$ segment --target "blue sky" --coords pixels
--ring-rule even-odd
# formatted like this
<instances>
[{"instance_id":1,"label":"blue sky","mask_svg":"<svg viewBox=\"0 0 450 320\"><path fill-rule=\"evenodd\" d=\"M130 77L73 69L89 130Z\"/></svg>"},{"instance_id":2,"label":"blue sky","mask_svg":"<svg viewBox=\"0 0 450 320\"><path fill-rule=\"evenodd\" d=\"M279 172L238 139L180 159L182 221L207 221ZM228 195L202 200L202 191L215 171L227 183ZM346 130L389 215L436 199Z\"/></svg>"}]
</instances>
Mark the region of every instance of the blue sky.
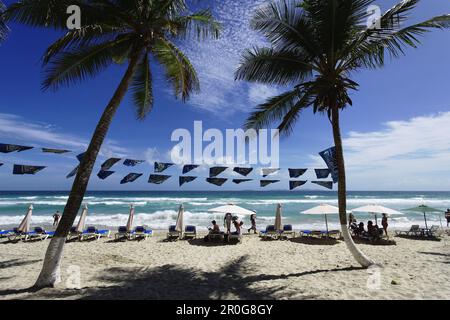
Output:
<instances>
[{"instance_id":1,"label":"blue sky","mask_svg":"<svg viewBox=\"0 0 450 320\"><path fill-rule=\"evenodd\" d=\"M389 62L384 69L375 71L364 70L353 76L362 88L352 96L355 105L342 114L342 125L350 190L450 190L450 115L449 64L450 48L450 31L435 31L426 36L420 49L407 51L407 56ZM260 37L249 29L248 22L254 8L266 1L214 0L199 2L208 5L224 27L221 39L202 43L187 43L181 45L197 69L201 82L202 92L184 104L174 99L160 72L154 68L155 107L146 121L136 121L129 97L124 100L110 130L97 167L109 156L127 156L150 161L132 170L117 165L117 173L104 182L93 177L89 186L90 190L179 190L176 177L181 173L178 167L167 172L176 176L162 186L153 186L146 183L154 160L169 161L169 151L176 144L170 140L173 129L182 128L192 130L194 121L201 120L204 128L233 129L241 127L252 108L267 97L277 93L277 89L234 81L233 75L243 49L262 43ZM12 33L0 47L0 142L71 149L75 152L66 156L44 155L37 150L0 156L0 162L6 162L0 169L0 190L69 190L72 181L64 178L77 163L74 155L84 150L99 117L124 71L122 66L115 66L94 79L56 92L39 90L42 77L40 58L46 47L58 37L57 33L40 29L32 29L18 25L11 25ZM328 119L308 111L301 116L294 134L280 141L280 167L324 167L316 153L332 145L332 134ZM422 0L410 21L415 22L445 13L450 13L450 0ZM36 176L11 176L12 163L50 166ZM145 177L130 185L120 186L118 181L130 171L145 173ZM200 180L182 188L182 190L217 190ZM286 189L286 171L277 176L285 182L266 189ZM397 1L380 1L376 3L386 10ZM256 182L245 185L245 189L258 189ZM206 168L192 172L205 177ZM220 190L237 189L230 184ZM305 177L310 180L314 176L310 174Z\"/></svg>"}]
</instances>

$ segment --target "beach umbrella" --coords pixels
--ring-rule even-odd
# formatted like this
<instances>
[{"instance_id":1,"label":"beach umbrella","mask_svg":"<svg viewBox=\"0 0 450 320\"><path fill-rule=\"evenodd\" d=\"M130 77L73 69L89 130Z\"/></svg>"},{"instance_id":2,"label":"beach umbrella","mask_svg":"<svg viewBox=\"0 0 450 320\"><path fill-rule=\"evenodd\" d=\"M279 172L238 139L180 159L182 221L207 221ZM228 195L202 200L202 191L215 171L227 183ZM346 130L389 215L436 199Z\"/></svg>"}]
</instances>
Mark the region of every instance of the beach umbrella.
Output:
<instances>
[{"instance_id":1,"label":"beach umbrella","mask_svg":"<svg viewBox=\"0 0 450 320\"><path fill-rule=\"evenodd\" d=\"M209 209L208 212L221 213L225 214L228 213L235 215L239 215L248 216L253 214L256 212L241 207L233 204L229 204L215 208Z\"/></svg>"},{"instance_id":2,"label":"beach umbrella","mask_svg":"<svg viewBox=\"0 0 450 320\"><path fill-rule=\"evenodd\" d=\"M184 206L182 205L180 205L177 219L176 224L175 230L181 233L183 232L183 222L184 210Z\"/></svg>"},{"instance_id":3,"label":"beach umbrella","mask_svg":"<svg viewBox=\"0 0 450 320\"><path fill-rule=\"evenodd\" d=\"M317 215L324 215L325 219L327 235L328 235L329 230L328 225L328 220L327 215L330 214L339 214L339 208L337 207L326 204L322 204L322 205L317 206L305 211L301 212L302 214Z\"/></svg>"},{"instance_id":4,"label":"beach umbrella","mask_svg":"<svg viewBox=\"0 0 450 320\"><path fill-rule=\"evenodd\" d=\"M17 230L21 233L28 233L30 228L31 218L32 217L33 205L30 205L27 213L20 224Z\"/></svg>"},{"instance_id":5,"label":"beach umbrella","mask_svg":"<svg viewBox=\"0 0 450 320\"><path fill-rule=\"evenodd\" d=\"M76 227L75 231L79 233L82 233L85 227L86 218L88 210L88 209L87 205L85 205L82 211L80 218Z\"/></svg>"},{"instance_id":6,"label":"beach umbrella","mask_svg":"<svg viewBox=\"0 0 450 320\"><path fill-rule=\"evenodd\" d=\"M353 209L352 210L352 211L359 212L364 212L375 215L375 221L377 225L377 214L382 214L384 213L388 215L402 215L403 213L380 205L376 205L372 204L374 205L369 205L360 207Z\"/></svg>"},{"instance_id":7,"label":"beach umbrella","mask_svg":"<svg viewBox=\"0 0 450 320\"><path fill-rule=\"evenodd\" d=\"M420 206L408 209L405 209L405 211L410 211L423 213L425 224L425 228L428 229L427 223L427 219L426 214L429 213L433 213L442 212L443 210L436 209L425 205L420 205Z\"/></svg>"},{"instance_id":8,"label":"beach umbrella","mask_svg":"<svg viewBox=\"0 0 450 320\"><path fill-rule=\"evenodd\" d=\"M135 210L133 204L131 204L130 207L130 211L126 227L128 232L131 232L133 227L133 223Z\"/></svg>"},{"instance_id":9,"label":"beach umbrella","mask_svg":"<svg viewBox=\"0 0 450 320\"><path fill-rule=\"evenodd\" d=\"M282 222L281 204L278 204L277 207L275 221L275 230L280 231L284 230L283 229Z\"/></svg>"}]
</instances>

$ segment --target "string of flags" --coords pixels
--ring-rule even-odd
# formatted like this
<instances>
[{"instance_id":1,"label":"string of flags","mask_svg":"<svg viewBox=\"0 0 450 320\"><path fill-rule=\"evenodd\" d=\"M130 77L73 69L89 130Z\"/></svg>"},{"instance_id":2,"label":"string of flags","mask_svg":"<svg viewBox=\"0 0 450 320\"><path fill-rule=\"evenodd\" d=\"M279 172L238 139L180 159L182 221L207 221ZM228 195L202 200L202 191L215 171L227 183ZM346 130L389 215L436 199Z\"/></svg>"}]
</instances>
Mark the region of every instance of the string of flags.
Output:
<instances>
[{"instance_id":1,"label":"string of flags","mask_svg":"<svg viewBox=\"0 0 450 320\"><path fill-rule=\"evenodd\" d=\"M317 180L310 182L313 184L332 190L334 184L338 182L338 171L336 163L336 153L335 146L319 153L327 166L327 168L314 169ZM233 167L233 172L242 176L243 178L230 179L218 177L230 168L226 166L209 167L209 176L205 178L207 183L220 187L230 180L237 185L256 180L247 178L256 168L250 167ZM163 184L173 176L169 175L163 175L164 172L176 164L155 161L154 166L154 173L149 176L148 183L159 185ZM113 157L103 162L97 176L100 180L105 180L117 172L110 170L116 165L124 159ZM35 166L14 164L13 171L13 175L33 175L45 169L45 166ZM191 183L198 179L198 176L187 176L185 175L200 167L200 165L191 164L183 165L182 172L183 176L178 177L180 187L186 184ZM33 149L35 147L10 144L4 144L0 143L0 153L4 153L21 152ZM310 169L306 168L289 168L288 170L290 179L298 179L304 175ZM144 175L143 173L129 173L120 182L120 184L126 184L134 182ZM282 168L261 168L261 174L264 179L279 172ZM307 180L289 180L289 190L293 190L303 186L309 181ZM70 153L71 150L47 148L41 148L43 153L50 153L59 155ZM135 167L146 162L145 160L125 159L122 164L127 167ZM259 182L260 187L263 188L273 184L279 183L281 180L260 179ZM67 179L74 177L79 169L79 164L66 176ZM83 160L85 153L80 153L76 157L80 163ZM331 176L332 181L323 181L323 179L327 179ZM5 164L0 162L0 167Z\"/></svg>"}]
</instances>

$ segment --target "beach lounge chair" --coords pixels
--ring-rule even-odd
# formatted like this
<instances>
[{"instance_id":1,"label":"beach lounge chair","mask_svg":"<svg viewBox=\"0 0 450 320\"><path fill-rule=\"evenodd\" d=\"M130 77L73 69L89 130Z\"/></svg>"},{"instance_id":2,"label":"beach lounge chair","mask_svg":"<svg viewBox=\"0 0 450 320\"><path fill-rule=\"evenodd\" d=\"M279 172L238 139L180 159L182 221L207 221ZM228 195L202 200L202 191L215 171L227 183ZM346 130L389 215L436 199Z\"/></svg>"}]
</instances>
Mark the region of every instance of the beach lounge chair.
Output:
<instances>
[{"instance_id":1,"label":"beach lounge chair","mask_svg":"<svg viewBox=\"0 0 450 320\"><path fill-rule=\"evenodd\" d=\"M301 230L300 233L301 237L311 237L312 235L312 230Z\"/></svg>"},{"instance_id":2,"label":"beach lounge chair","mask_svg":"<svg viewBox=\"0 0 450 320\"><path fill-rule=\"evenodd\" d=\"M405 231L397 231L394 233L398 236L400 235L413 236L420 236L422 233L419 225L412 225L410 229L411 230Z\"/></svg>"},{"instance_id":3,"label":"beach lounge chair","mask_svg":"<svg viewBox=\"0 0 450 320\"><path fill-rule=\"evenodd\" d=\"M235 241L239 242L237 243L242 243L242 235L241 233L233 232L228 235L228 242Z\"/></svg>"},{"instance_id":4,"label":"beach lounge chair","mask_svg":"<svg viewBox=\"0 0 450 320\"><path fill-rule=\"evenodd\" d=\"M205 241L216 242L223 242L225 237L225 236L224 232L214 232L210 231L207 236L206 235Z\"/></svg>"},{"instance_id":5,"label":"beach lounge chair","mask_svg":"<svg viewBox=\"0 0 450 320\"><path fill-rule=\"evenodd\" d=\"M34 231L27 233L28 237L26 237L26 240L41 240L41 241L45 240L50 237L54 235L54 232L48 232L44 229L41 227L36 227L35 226Z\"/></svg>"},{"instance_id":6,"label":"beach lounge chair","mask_svg":"<svg viewBox=\"0 0 450 320\"><path fill-rule=\"evenodd\" d=\"M273 225L268 225L265 231L261 231L260 234L260 236L264 239L270 238L272 239L276 239L279 237L280 233L275 230L275 226Z\"/></svg>"},{"instance_id":7,"label":"beach lounge chair","mask_svg":"<svg viewBox=\"0 0 450 320\"><path fill-rule=\"evenodd\" d=\"M115 240L124 239L122 238L129 239L130 237L130 233L128 231L126 226L120 226L118 229L117 233L115 233Z\"/></svg>"},{"instance_id":8,"label":"beach lounge chair","mask_svg":"<svg viewBox=\"0 0 450 320\"><path fill-rule=\"evenodd\" d=\"M7 237L13 233L15 231L13 230L0 230L0 238Z\"/></svg>"},{"instance_id":9,"label":"beach lounge chair","mask_svg":"<svg viewBox=\"0 0 450 320\"><path fill-rule=\"evenodd\" d=\"M18 229L19 228L14 228L7 236L9 241L15 241L22 240L27 241L29 237L30 233L19 232Z\"/></svg>"},{"instance_id":10,"label":"beach lounge chair","mask_svg":"<svg viewBox=\"0 0 450 320\"><path fill-rule=\"evenodd\" d=\"M185 229L184 235L184 239L195 239L197 235L196 228L195 226L186 226Z\"/></svg>"},{"instance_id":11,"label":"beach lounge chair","mask_svg":"<svg viewBox=\"0 0 450 320\"><path fill-rule=\"evenodd\" d=\"M144 240L153 235L153 230L149 229L147 229L143 226L137 226L131 234L131 238L134 239L144 239Z\"/></svg>"},{"instance_id":12,"label":"beach lounge chair","mask_svg":"<svg viewBox=\"0 0 450 320\"><path fill-rule=\"evenodd\" d=\"M295 236L295 231L293 229L292 225L285 225L283 226L283 230L280 234L280 237L286 237L290 236L294 238Z\"/></svg>"},{"instance_id":13,"label":"beach lounge chair","mask_svg":"<svg viewBox=\"0 0 450 320\"><path fill-rule=\"evenodd\" d=\"M326 236L338 239L341 238L341 232L338 230L330 230L329 232L328 230L328 234L326 231L323 231L323 236L326 237L328 237Z\"/></svg>"},{"instance_id":14,"label":"beach lounge chair","mask_svg":"<svg viewBox=\"0 0 450 320\"><path fill-rule=\"evenodd\" d=\"M167 240L172 241L180 239L182 235L181 232L177 231L175 225L173 225L169 227L169 232L167 234Z\"/></svg>"},{"instance_id":15,"label":"beach lounge chair","mask_svg":"<svg viewBox=\"0 0 450 320\"><path fill-rule=\"evenodd\" d=\"M425 236L430 237L436 237L438 236L439 228L440 230L439 226L435 225L434 225L429 229L427 229L423 230Z\"/></svg>"},{"instance_id":16,"label":"beach lounge chair","mask_svg":"<svg viewBox=\"0 0 450 320\"><path fill-rule=\"evenodd\" d=\"M82 233L80 237L80 241L91 239L99 240L100 238L105 237L109 237L110 235L110 230L99 230L95 227L88 227L87 230Z\"/></svg>"},{"instance_id":17,"label":"beach lounge chair","mask_svg":"<svg viewBox=\"0 0 450 320\"><path fill-rule=\"evenodd\" d=\"M76 232L76 227L74 226L73 228L72 226L67 237L68 242L69 241L75 239L75 238L79 240L82 234L83 233L81 233L77 231Z\"/></svg>"}]
</instances>

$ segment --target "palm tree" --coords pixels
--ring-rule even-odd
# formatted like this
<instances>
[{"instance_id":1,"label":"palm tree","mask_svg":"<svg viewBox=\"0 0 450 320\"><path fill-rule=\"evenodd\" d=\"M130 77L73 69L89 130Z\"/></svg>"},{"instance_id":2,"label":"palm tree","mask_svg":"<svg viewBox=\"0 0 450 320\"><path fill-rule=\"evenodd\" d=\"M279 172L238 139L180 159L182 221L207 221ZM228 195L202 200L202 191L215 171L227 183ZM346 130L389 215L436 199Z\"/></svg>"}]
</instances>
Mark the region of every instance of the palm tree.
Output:
<instances>
[{"instance_id":1,"label":"palm tree","mask_svg":"<svg viewBox=\"0 0 450 320\"><path fill-rule=\"evenodd\" d=\"M0 43L5 40L9 31L9 29L5 23L3 19L2 15L6 8L4 4L0 0Z\"/></svg>"},{"instance_id":2,"label":"palm tree","mask_svg":"<svg viewBox=\"0 0 450 320\"><path fill-rule=\"evenodd\" d=\"M199 90L199 79L190 61L177 46L174 41L192 35L197 39L208 37L218 38L220 28L208 10L202 10L195 13L190 13L184 0L23 0L8 7L5 15L8 21L14 21L35 27L50 27L60 30L66 29L67 9L68 5L77 5L81 8L82 29L69 31L50 46L43 57L45 76L42 89L57 89L62 86L67 86L97 75L113 63L127 63L126 71L100 119L79 168L60 222L47 250L42 270L35 285L36 288L51 287L60 282L60 266L65 240L79 210L98 154L116 111L128 90L131 90L138 120L143 120L153 107L153 97L152 76L150 59L164 68L167 80L173 88L175 96L184 101L189 98L190 94Z\"/></svg>"},{"instance_id":3,"label":"palm tree","mask_svg":"<svg viewBox=\"0 0 450 320\"><path fill-rule=\"evenodd\" d=\"M342 233L348 248L359 263L366 268L375 263L355 246L347 228L346 205L346 177L339 119L340 111L353 104L349 93L358 90L358 84L350 78L363 68L374 69L384 66L386 56L399 57L407 47L416 48L419 43L418 37L434 28L441 29L450 28L450 15L444 15L416 24L404 27L410 12L420 0L405 0L396 5L376 19L374 27L368 28L366 23L372 19L372 13L369 7L374 4L374 0L308 0L298 1L280 0L272 2L256 11L251 22L252 29L260 32L270 43L271 47L257 47L246 51L236 73L236 80L240 80L291 87L288 91L269 99L254 110L247 120L245 127L259 129L279 121L280 134L288 135L293 129L303 110L312 106L314 113L325 113L331 122L336 151L336 161L338 169L338 198Z\"/></svg>"}]
</instances>

